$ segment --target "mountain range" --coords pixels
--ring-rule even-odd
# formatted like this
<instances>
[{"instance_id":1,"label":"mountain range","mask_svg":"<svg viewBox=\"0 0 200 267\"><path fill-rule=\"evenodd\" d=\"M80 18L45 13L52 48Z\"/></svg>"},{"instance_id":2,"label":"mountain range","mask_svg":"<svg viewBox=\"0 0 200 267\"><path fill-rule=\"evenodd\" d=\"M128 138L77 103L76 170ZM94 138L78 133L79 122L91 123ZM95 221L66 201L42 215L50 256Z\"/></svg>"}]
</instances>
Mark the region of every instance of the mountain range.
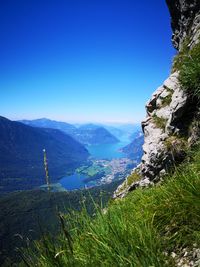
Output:
<instances>
[{"instance_id":1,"label":"mountain range","mask_svg":"<svg viewBox=\"0 0 200 267\"><path fill-rule=\"evenodd\" d=\"M61 122L44 118L40 119L32 120L23 120L19 121L27 125L35 127L47 128L51 128L60 130L69 135L75 139L79 142L85 145L102 144L108 144L115 143L119 142L119 139L102 126L101 125L89 124L85 124L78 127L75 126L71 124L65 122Z\"/></svg>"},{"instance_id":2,"label":"mountain range","mask_svg":"<svg viewBox=\"0 0 200 267\"><path fill-rule=\"evenodd\" d=\"M47 152L49 171L51 182L56 181L63 176L74 171L74 170L88 159L89 154L86 148L81 144L70 136L59 130L55 129L31 127L20 122L11 121L3 117L0 117L0 192L7 192L17 190L29 189L42 184L45 183L45 176L43 162L43 149L45 148Z\"/></svg>"},{"instance_id":3,"label":"mountain range","mask_svg":"<svg viewBox=\"0 0 200 267\"><path fill-rule=\"evenodd\" d=\"M45 148L47 152L50 182L56 182L62 177L73 173L76 168L87 162L89 154L84 145L110 144L119 142L119 139L112 134L101 125L91 124L87 124L76 126L68 123L50 120L45 118L34 120L12 121L0 116L0 192L6 193L11 191L31 189L45 183L45 175L43 159L43 149ZM131 158L140 157L140 142L137 141L131 145L124 148L124 152ZM130 134L134 126L128 126L129 131L111 126L113 132L123 136L127 133L133 138Z\"/></svg>"}]
</instances>

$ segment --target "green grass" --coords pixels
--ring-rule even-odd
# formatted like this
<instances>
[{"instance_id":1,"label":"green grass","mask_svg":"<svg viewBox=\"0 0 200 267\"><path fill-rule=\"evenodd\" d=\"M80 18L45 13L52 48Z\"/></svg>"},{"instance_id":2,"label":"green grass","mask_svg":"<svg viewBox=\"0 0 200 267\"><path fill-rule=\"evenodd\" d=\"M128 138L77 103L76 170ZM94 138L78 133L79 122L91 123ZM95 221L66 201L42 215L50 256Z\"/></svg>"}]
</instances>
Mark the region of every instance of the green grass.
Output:
<instances>
[{"instance_id":1,"label":"green grass","mask_svg":"<svg viewBox=\"0 0 200 267\"><path fill-rule=\"evenodd\" d=\"M198 98L200 98L200 43L194 47L190 52L186 58L185 56L185 58L182 65L180 69L179 78L179 80L183 88L184 89L189 93L197 97Z\"/></svg>"},{"instance_id":2,"label":"green grass","mask_svg":"<svg viewBox=\"0 0 200 267\"><path fill-rule=\"evenodd\" d=\"M188 150L188 145L187 138L176 135L172 135L168 137L164 142L165 145L168 151L171 152L175 153L179 151L184 151L186 153Z\"/></svg>"},{"instance_id":3,"label":"green grass","mask_svg":"<svg viewBox=\"0 0 200 267\"><path fill-rule=\"evenodd\" d=\"M127 180L127 185L129 186L135 182L139 181L141 179L140 175L136 172L135 172L131 174L126 178Z\"/></svg>"},{"instance_id":4,"label":"green grass","mask_svg":"<svg viewBox=\"0 0 200 267\"><path fill-rule=\"evenodd\" d=\"M168 106L171 102L173 93L173 90L169 89L171 88L166 88L166 90L167 90L169 94L164 98L162 98L162 107Z\"/></svg>"},{"instance_id":5,"label":"green grass","mask_svg":"<svg viewBox=\"0 0 200 267\"><path fill-rule=\"evenodd\" d=\"M167 120L163 118L159 117L155 114L151 117L153 118L153 122L155 123L156 127L160 128L164 130L166 125Z\"/></svg>"},{"instance_id":6,"label":"green grass","mask_svg":"<svg viewBox=\"0 0 200 267\"><path fill-rule=\"evenodd\" d=\"M123 192L126 188L130 186L135 182L139 181L141 178L141 176L136 172L135 172L131 174L127 177L126 178L120 188L120 191L118 188L118 193L119 193Z\"/></svg>"},{"instance_id":7,"label":"green grass","mask_svg":"<svg viewBox=\"0 0 200 267\"><path fill-rule=\"evenodd\" d=\"M172 257L169 256L172 251L176 252L185 247L191 248L195 242L200 247L200 230L199 226L200 216L200 148L197 148L195 152L190 152L185 163L175 170L174 174L170 176L160 185L147 189L139 189L130 193L126 198L112 202L105 213L100 208L96 206L96 213L93 219L88 215L85 207L81 213L73 212L69 215L64 215L64 222L61 218L62 228L62 234L56 238L44 237L41 241L36 243L35 251L26 253L24 257L28 265L22 264L22 266L72 266L76 267L81 266L97 266L108 267L112 266L159 267L171 267L175 266Z\"/></svg>"},{"instance_id":8,"label":"green grass","mask_svg":"<svg viewBox=\"0 0 200 267\"><path fill-rule=\"evenodd\" d=\"M184 45L182 50L180 52L176 57L174 61L173 70L178 70L179 72L179 80L181 84L183 89L189 94L198 98L199 100L200 96L200 41L198 44L194 46L191 50L188 49L188 45Z\"/></svg>"},{"instance_id":9,"label":"green grass","mask_svg":"<svg viewBox=\"0 0 200 267\"><path fill-rule=\"evenodd\" d=\"M172 69L172 72L174 72L178 70L180 70L181 67L184 61L186 56L189 52L189 47L190 39L186 37L178 54L174 57Z\"/></svg>"}]
</instances>

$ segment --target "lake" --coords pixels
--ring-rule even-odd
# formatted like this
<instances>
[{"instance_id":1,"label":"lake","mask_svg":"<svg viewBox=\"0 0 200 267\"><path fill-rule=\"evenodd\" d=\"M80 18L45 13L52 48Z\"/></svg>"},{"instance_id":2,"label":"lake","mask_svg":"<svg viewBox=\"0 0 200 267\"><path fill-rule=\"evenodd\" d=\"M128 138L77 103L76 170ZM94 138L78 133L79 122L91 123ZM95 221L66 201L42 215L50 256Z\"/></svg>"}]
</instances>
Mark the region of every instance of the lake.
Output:
<instances>
[{"instance_id":1,"label":"lake","mask_svg":"<svg viewBox=\"0 0 200 267\"><path fill-rule=\"evenodd\" d=\"M119 151L119 149L127 145L127 144L131 142L128 140L124 140L120 142L115 144L111 144L91 145L87 146L87 148L90 154L93 159L104 159L111 160L117 158L125 158L126 156L125 154ZM84 180L89 177L80 174L74 173L73 175L67 176L59 180L59 182L65 189L70 190L71 190L83 188L87 185L88 186L96 185L94 181L86 184Z\"/></svg>"},{"instance_id":2,"label":"lake","mask_svg":"<svg viewBox=\"0 0 200 267\"><path fill-rule=\"evenodd\" d=\"M82 188L86 187L86 184L87 186L88 187L96 184L93 181L93 185L92 183L87 183L87 184L83 181L87 178L87 176L75 173L74 174L69 176L63 177L63 178L59 180L59 182L62 186L63 187L68 190L73 190Z\"/></svg>"},{"instance_id":3,"label":"lake","mask_svg":"<svg viewBox=\"0 0 200 267\"><path fill-rule=\"evenodd\" d=\"M123 153L119 151L120 149L128 144L127 142L118 142L120 143L112 144L107 144L95 145L91 145L87 146L87 148L91 156L96 159L106 159L111 160L115 158L123 158L127 156Z\"/></svg>"}]
</instances>

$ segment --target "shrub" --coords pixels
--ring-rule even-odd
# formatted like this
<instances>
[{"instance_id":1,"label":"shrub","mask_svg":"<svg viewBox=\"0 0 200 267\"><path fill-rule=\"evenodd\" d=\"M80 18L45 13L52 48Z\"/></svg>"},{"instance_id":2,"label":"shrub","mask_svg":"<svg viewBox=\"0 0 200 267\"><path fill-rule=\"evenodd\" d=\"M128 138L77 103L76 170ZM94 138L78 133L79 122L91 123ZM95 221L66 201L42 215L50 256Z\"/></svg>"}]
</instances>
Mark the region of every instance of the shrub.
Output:
<instances>
[{"instance_id":1,"label":"shrub","mask_svg":"<svg viewBox=\"0 0 200 267\"><path fill-rule=\"evenodd\" d=\"M182 162L186 155L188 150L188 143L186 138L178 136L173 135L169 137L164 141L164 143L168 151L171 155L174 158L172 159L178 163Z\"/></svg>"},{"instance_id":2,"label":"shrub","mask_svg":"<svg viewBox=\"0 0 200 267\"><path fill-rule=\"evenodd\" d=\"M189 94L198 98L200 98L200 42L194 46L191 50L189 50L188 45L188 40L186 40L184 45L183 45L182 49L176 57L175 56L173 67L173 71L178 69L179 73L179 80L184 90Z\"/></svg>"},{"instance_id":3,"label":"shrub","mask_svg":"<svg viewBox=\"0 0 200 267\"><path fill-rule=\"evenodd\" d=\"M119 192L123 192L126 188L130 186L135 182L139 181L141 178L141 177L136 171L134 172L127 177L124 181L121 187L120 188Z\"/></svg>"},{"instance_id":4,"label":"shrub","mask_svg":"<svg viewBox=\"0 0 200 267\"><path fill-rule=\"evenodd\" d=\"M179 78L179 80L183 88L184 89L190 94L191 94L197 97L198 98L200 98L200 43L194 47L188 54L184 59L184 60L180 69Z\"/></svg>"},{"instance_id":5,"label":"shrub","mask_svg":"<svg viewBox=\"0 0 200 267\"><path fill-rule=\"evenodd\" d=\"M164 130L166 125L167 120L161 117L158 117L155 113L153 116L153 122L155 123L156 127L160 128Z\"/></svg>"},{"instance_id":6,"label":"shrub","mask_svg":"<svg viewBox=\"0 0 200 267\"><path fill-rule=\"evenodd\" d=\"M182 45L182 46L179 53L175 56L173 61L172 72L174 72L180 69L184 61L186 56L187 56L189 51L189 47L190 39L188 38L186 38Z\"/></svg>"},{"instance_id":7,"label":"shrub","mask_svg":"<svg viewBox=\"0 0 200 267\"><path fill-rule=\"evenodd\" d=\"M169 89L166 90L170 93L166 96L166 97L162 99L162 107L168 106L171 102L172 98L173 90Z\"/></svg>"},{"instance_id":8,"label":"shrub","mask_svg":"<svg viewBox=\"0 0 200 267\"><path fill-rule=\"evenodd\" d=\"M140 175L136 172L133 173L125 179L127 179L127 185L129 186L133 183L139 181L141 179Z\"/></svg>"}]
</instances>

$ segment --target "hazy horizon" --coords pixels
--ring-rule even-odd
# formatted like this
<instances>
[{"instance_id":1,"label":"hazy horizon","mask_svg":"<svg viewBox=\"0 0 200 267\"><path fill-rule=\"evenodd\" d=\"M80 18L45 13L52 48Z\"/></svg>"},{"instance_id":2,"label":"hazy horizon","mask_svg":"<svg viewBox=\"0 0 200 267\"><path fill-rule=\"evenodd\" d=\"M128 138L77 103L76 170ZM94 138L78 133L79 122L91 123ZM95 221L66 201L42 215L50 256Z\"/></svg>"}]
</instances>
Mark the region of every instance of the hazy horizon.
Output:
<instances>
[{"instance_id":1,"label":"hazy horizon","mask_svg":"<svg viewBox=\"0 0 200 267\"><path fill-rule=\"evenodd\" d=\"M14 117L3 116L1 113L0 116L4 117L12 121L30 120L36 120L45 119L55 121L68 123L73 124L96 124L113 125L136 125L141 123L141 121L122 121L123 122L117 121L87 121L70 120L70 119L68 120L63 118L63 119L56 118L42 117L31 118L25 117L18 117L12 116Z\"/></svg>"}]
</instances>

